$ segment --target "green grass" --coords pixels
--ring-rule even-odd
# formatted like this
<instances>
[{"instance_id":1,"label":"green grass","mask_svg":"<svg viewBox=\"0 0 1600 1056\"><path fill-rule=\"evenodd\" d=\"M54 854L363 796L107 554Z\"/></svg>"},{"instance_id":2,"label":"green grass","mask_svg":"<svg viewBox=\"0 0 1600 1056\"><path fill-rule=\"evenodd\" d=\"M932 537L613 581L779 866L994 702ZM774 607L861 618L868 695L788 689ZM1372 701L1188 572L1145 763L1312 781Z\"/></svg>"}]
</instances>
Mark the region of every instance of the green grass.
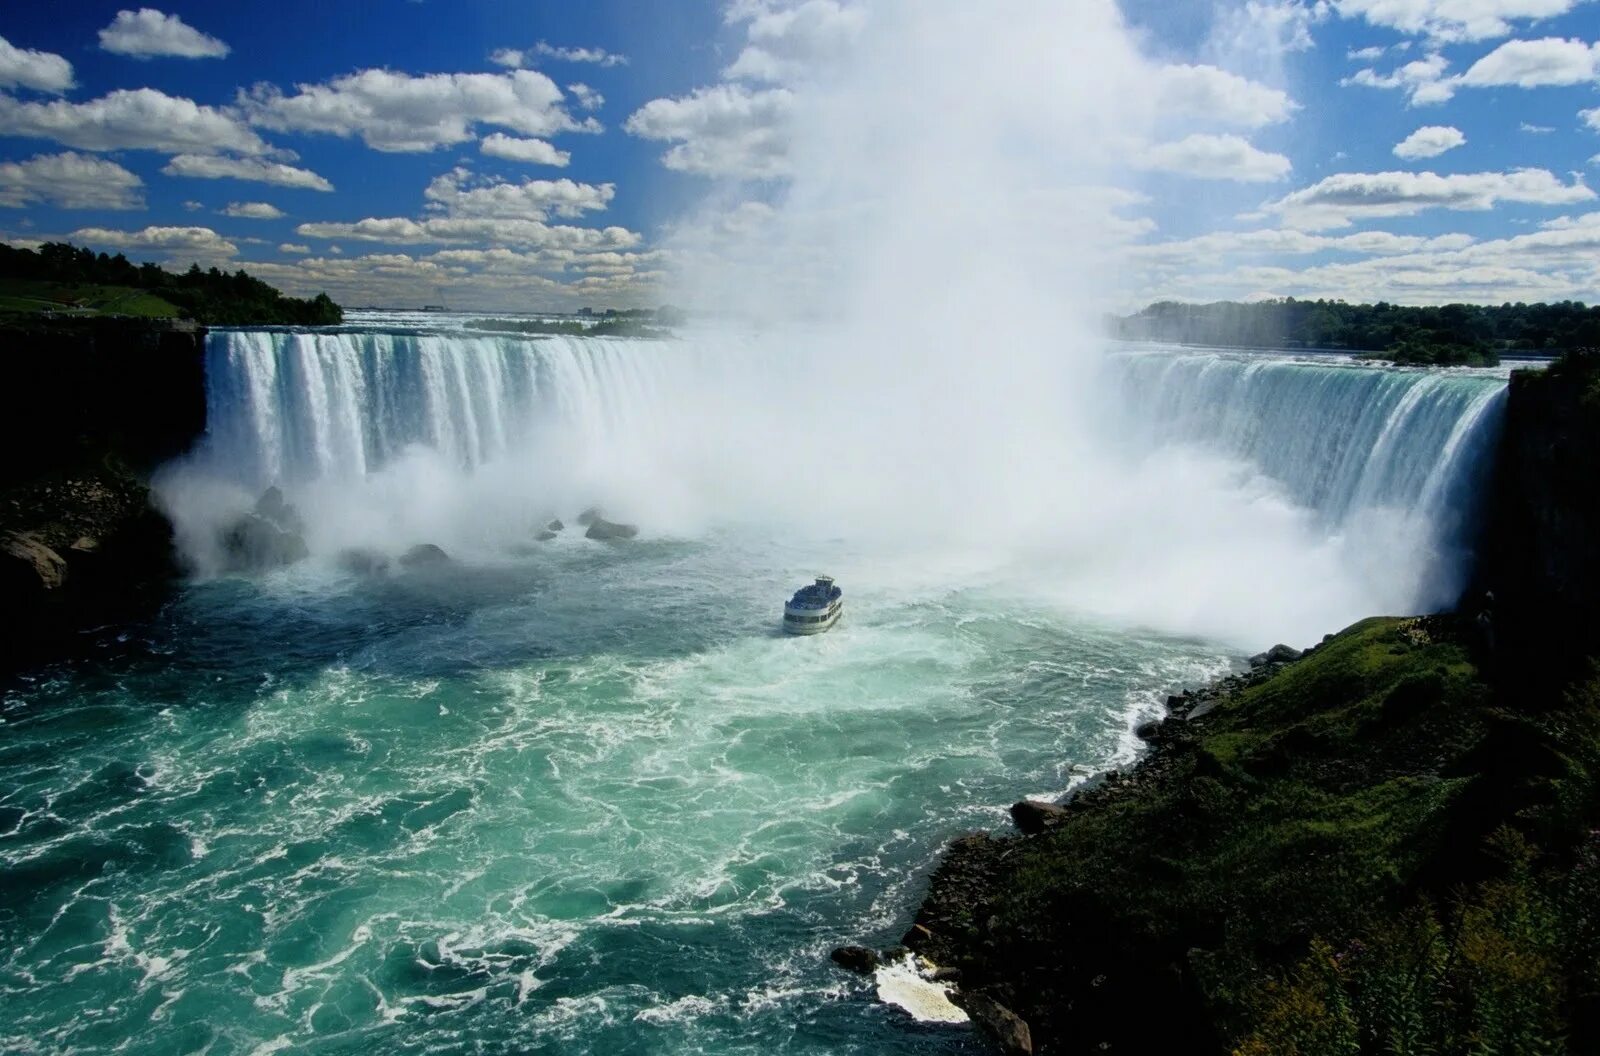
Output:
<instances>
[{"instance_id":1,"label":"green grass","mask_svg":"<svg viewBox=\"0 0 1600 1056\"><path fill-rule=\"evenodd\" d=\"M175 318L185 313L157 295L132 287L58 283L40 280L0 279L0 311L16 314L32 314L46 312L62 312L83 316L112 315L146 318Z\"/></svg>"}]
</instances>

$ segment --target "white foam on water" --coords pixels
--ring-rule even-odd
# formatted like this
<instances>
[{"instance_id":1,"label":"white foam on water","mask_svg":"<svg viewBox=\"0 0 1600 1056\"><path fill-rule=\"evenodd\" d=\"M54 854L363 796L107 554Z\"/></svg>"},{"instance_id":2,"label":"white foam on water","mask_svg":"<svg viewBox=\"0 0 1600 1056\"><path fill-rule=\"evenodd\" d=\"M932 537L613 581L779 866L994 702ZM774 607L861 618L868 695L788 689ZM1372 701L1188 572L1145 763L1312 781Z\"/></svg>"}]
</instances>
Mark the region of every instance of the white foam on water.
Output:
<instances>
[{"instance_id":1,"label":"white foam on water","mask_svg":"<svg viewBox=\"0 0 1600 1056\"><path fill-rule=\"evenodd\" d=\"M877 998L882 1002L900 1008L920 1022L956 1024L969 1022L968 1014L950 1000L950 988L945 984L931 979L919 958L912 954L878 968L874 974Z\"/></svg>"}]
</instances>

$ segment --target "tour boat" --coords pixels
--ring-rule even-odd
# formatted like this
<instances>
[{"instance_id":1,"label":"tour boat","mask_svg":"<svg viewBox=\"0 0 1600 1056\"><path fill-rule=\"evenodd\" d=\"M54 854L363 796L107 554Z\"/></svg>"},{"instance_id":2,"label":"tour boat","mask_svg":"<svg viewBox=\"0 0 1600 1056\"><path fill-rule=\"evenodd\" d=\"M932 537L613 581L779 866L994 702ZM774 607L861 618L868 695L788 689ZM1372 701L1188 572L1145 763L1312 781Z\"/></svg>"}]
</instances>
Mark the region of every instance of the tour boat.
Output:
<instances>
[{"instance_id":1,"label":"tour boat","mask_svg":"<svg viewBox=\"0 0 1600 1056\"><path fill-rule=\"evenodd\" d=\"M796 592L784 608L784 628L788 633L805 635L821 633L830 629L839 619L842 614L842 591L830 576L818 576L813 584L805 586Z\"/></svg>"}]
</instances>

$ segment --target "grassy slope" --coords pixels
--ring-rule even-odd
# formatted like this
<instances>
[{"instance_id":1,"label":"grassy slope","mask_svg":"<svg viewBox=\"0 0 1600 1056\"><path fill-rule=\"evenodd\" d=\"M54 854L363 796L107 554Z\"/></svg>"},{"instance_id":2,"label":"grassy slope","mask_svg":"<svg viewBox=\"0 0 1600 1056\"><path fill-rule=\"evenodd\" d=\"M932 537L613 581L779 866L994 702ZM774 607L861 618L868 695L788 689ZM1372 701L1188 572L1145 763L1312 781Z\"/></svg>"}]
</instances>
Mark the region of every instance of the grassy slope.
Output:
<instances>
[{"instance_id":1,"label":"grassy slope","mask_svg":"<svg viewBox=\"0 0 1600 1056\"><path fill-rule=\"evenodd\" d=\"M117 315L147 318L175 318L183 314L178 308L156 295L130 287L61 283L37 280L0 279L0 312L33 313L48 311L64 311L85 315Z\"/></svg>"},{"instance_id":2,"label":"grassy slope","mask_svg":"<svg viewBox=\"0 0 1600 1056\"><path fill-rule=\"evenodd\" d=\"M923 952L964 970L967 987L988 991L1028 1020L1053 1052L1115 1041L1115 1051L1225 1051L1280 1019L1308 1023L1302 1007L1274 1018L1274 1002L1306 1000L1306 988L1262 988L1267 980L1306 970L1308 954L1378 934L1426 896L1448 901L1455 886L1497 876L1484 840L1505 822L1564 847L1572 842L1595 786L1581 746L1593 746L1596 708L1568 707L1540 716L1505 714L1478 673L1462 626L1446 618L1363 620L1263 681L1239 687L1201 719L1165 723L1162 746L1131 779L1113 781L1075 800L1062 823L1033 838L979 843L965 866L958 851L940 874L920 920L935 932ZM1341 1034L1325 1045L1270 1039L1250 1052L1353 1053L1382 1047L1350 1048ZM1573 751L1551 754L1546 741L1556 731ZM963 888L961 870L983 877Z\"/></svg>"}]
</instances>

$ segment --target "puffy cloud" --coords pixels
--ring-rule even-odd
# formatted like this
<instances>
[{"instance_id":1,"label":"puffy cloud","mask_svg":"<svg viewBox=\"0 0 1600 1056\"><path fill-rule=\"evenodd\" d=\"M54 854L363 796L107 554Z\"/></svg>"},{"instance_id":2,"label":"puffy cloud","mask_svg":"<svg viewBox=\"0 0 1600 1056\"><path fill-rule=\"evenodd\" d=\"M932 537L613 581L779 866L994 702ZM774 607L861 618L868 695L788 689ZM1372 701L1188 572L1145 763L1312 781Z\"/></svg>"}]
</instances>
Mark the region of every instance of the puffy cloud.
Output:
<instances>
[{"instance_id":1,"label":"puffy cloud","mask_svg":"<svg viewBox=\"0 0 1600 1056\"><path fill-rule=\"evenodd\" d=\"M1441 55L1434 53L1399 67L1390 74L1382 75L1372 68L1365 68L1342 80L1341 85L1355 85L1384 89L1399 89L1408 92L1412 105L1426 105L1444 102L1453 96L1453 86L1442 76L1450 63Z\"/></svg>"},{"instance_id":2,"label":"puffy cloud","mask_svg":"<svg viewBox=\"0 0 1600 1056\"><path fill-rule=\"evenodd\" d=\"M559 150L547 141L512 137L501 133L493 133L480 141L480 151L485 155L518 161L564 168L570 161L570 153Z\"/></svg>"},{"instance_id":3,"label":"puffy cloud","mask_svg":"<svg viewBox=\"0 0 1600 1056\"><path fill-rule=\"evenodd\" d=\"M736 5L729 14L730 21L746 21L747 44L724 74L728 78L781 83L795 80L822 66L851 47L866 21L865 11L858 7L845 5L832 0L806 0L794 6L776 7L765 4Z\"/></svg>"},{"instance_id":4,"label":"puffy cloud","mask_svg":"<svg viewBox=\"0 0 1600 1056\"><path fill-rule=\"evenodd\" d=\"M278 251L287 254L309 255L311 251L308 245L284 242L278 245Z\"/></svg>"},{"instance_id":5,"label":"puffy cloud","mask_svg":"<svg viewBox=\"0 0 1600 1056\"><path fill-rule=\"evenodd\" d=\"M223 215L234 218L257 219L268 220L282 218L285 214L275 206L264 202L234 202L228 204L222 211Z\"/></svg>"},{"instance_id":6,"label":"puffy cloud","mask_svg":"<svg viewBox=\"0 0 1600 1056\"><path fill-rule=\"evenodd\" d=\"M1158 70L1159 106L1163 112L1178 116L1204 119L1220 123L1254 128L1287 120L1298 106L1282 91L1209 65L1167 65Z\"/></svg>"},{"instance_id":7,"label":"puffy cloud","mask_svg":"<svg viewBox=\"0 0 1600 1056\"><path fill-rule=\"evenodd\" d=\"M1434 157L1460 146L1466 142L1466 137L1456 128L1449 126L1423 126L1412 133L1393 148L1394 155L1407 160Z\"/></svg>"},{"instance_id":8,"label":"puffy cloud","mask_svg":"<svg viewBox=\"0 0 1600 1056\"><path fill-rule=\"evenodd\" d=\"M1555 128L1551 126L1546 126L1536 125L1523 121L1520 125L1520 131L1530 134L1549 134L1554 132Z\"/></svg>"},{"instance_id":9,"label":"puffy cloud","mask_svg":"<svg viewBox=\"0 0 1600 1056\"><path fill-rule=\"evenodd\" d=\"M141 149L175 153L185 152L206 153L225 150L254 155L268 152L268 145L229 112L147 88L114 91L101 98L81 103L56 100L45 102L24 102L0 94L0 134L52 139L71 147L99 151Z\"/></svg>"},{"instance_id":10,"label":"puffy cloud","mask_svg":"<svg viewBox=\"0 0 1600 1056\"><path fill-rule=\"evenodd\" d=\"M567 179L553 180L528 180L521 183L494 181L473 186L469 171L459 168L435 178L423 192L430 208L440 210L452 217L545 220L551 214L567 218L580 217L585 211L603 211L616 192L613 184L592 185Z\"/></svg>"},{"instance_id":11,"label":"puffy cloud","mask_svg":"<svg viewBox=\"0 0 1600 1056\"><path fill-rule=\"evenodd\" d=\"M1222 179L1246 182L1268 182L1284 178L1291 170L1291 162L1283 155L1261 151L1239 136L1228 135L1193 134L1179 141L1152 146L1140 151L1134 158L1135 167L1207 179Z\"/></svg>"},{"instance_id":12,"label":"puffy cloud","mask_svg":"<svg viewBox=\"0 0 1600 1056\"><path fill-rule=\"evenodd\" d=\"M1587 124L1589 128L1600 133L1600 107L1580 111L1578 116Z\"/></svg>"},{"instance_id":13,"label":"puffy cloud","mask_svg":"<svg viewBox=\"0 0 1600 1056\"><path fill-rule=\"evenodd\" d=\"M590 63L605 67L610 67L627 64L628 60L626 56L609 52L602 48L575 48L557 47L542 41L530 49L499 48L490 54L489 59L492 63L511 68L520 68L532 63L535 57L551 58L560 61L579 63Z\"/></svg>"},{"instance_id":14,"label":"puffy cloud","mask_svg":"<svg viewBox=\"0 0 1600 1056\"><path fill-rule=\"evenodd\" d=\"M111 24L99 31L100 47L106 51L143 59L161 56L192 58L221 58L229 54L230 48L223 42L188 25L177 15L168 15L151 8L142 8L138 11L120 10Z\"/></svg>"},{"instance_id":15,"label":"puffy cloud","mask_svg":"<svg viewBox=\"0 0 1600 1056\"><path fill-rule=\"evenodd\" d=\"M1289 228L1232 232L1213 232L1191 238L1139 245L1128 252L1136 258L1171 260L1185 262L1228 255L1304 255L1326 252L1387 256L1427 251L1458 250L1472 244L1475 239L1462 233L1431 237L1399 235L1382 231L1369 231L1337 236L1327 236Z\"/></svg>"},{"instance_id":16,"label":"puffy cloud","mask_svg":"<svg viewBox=\"0 0 1600 1056\"><path fill-rule=\"evenodd\" d=\"M575 102L581 109L591 111L596 110L603 106L605 101L604 96L599 92L583 83L571 83L567 87Z\"/></svg>"},{"instance_id":17,"label":"puffy cloud","mask_svg":"<svg viewBox=\"0 0 1600 1056\"><path fill-rule=\"evenodd\" d=\"M271 162L256 158L237 158L208 155L181 154L172 158L162 170L165 175L207 179L228 178L294 188L308 189L328 192L335 189L329 181L312 171L276 162Z\"/></svg>"},{"instance_id":18,"label":"puffy cloud","mask_svg":"<svg viewBox=\"0 0 1600 1056\"><path fill-rule=\"evenodd\" d=\"M234 256L238 251L237 246L207 227L149 226L137 231L115 230L95 227L79 229L71 235L72 240L89 246L165 252L172 254L191 254L195 256L211 258Z\"/></svg>"},{"instance_id":19,"label":"puffy cloud","mask_svg":"<svg viewBox=\"0 0 1600 1056\"><path fill-rule=\"evenodd\" d=\"M475 125L495 125L532 136L546 136L563 131L600 131L597 123L577 123L562 106L563 95L552 79L536 71L518 70L503 74L432 74L417 76L381 69L367 69L320 84L298 84L294 95L286 95L270 83L240 93L239 102L255 124L281 131L319 132L344 137L359 136L370 148L390 152L427 152L476 138Z\"/></svg>"},{"instance_id":20,"label":"puffy cloud","mask_svg":"<svg viewBox=\"0 0 1600 1056\"><path fill-rule=\"evenodd\" d=\"M1347 50L1347 57L1353 61L1372 62L1382 57L1389 50L1383 46L1371 46L1363 48Z\"/></svg>"},{"instance_id":21,"label":"puffy cloud","mask_svg":"<svg viewBox=\"0 0 1600 1056\"><path fill-rule=\"evenodd\" d=\"M1490 209L1502 202L1548 205L1566 204L1595 199L1595 193L1575 177L1571 184L1563 184L1546 169L1520 169L1502 173L1490 172L1441 176L1431 172L1342 173L1330 177L1263 206L1263 211L1280 214L1289 226L1310 230L1345 227L1360 219L1414 215L1435 207L1458 211Z\"/></svg>"},{"instance_id":22,"label":"puffy cloud","mask_svg":"<svg viewBox=\"0 0 1600 1056\"><path fill-rule=\"evenodd\" d=\"M406 218L368 218L354 222L315 222L298 225L296 233L306 237L322 239L346 239L397 245L467 243L589 250L629 249L639 244L640 236L622 227L588 228L547 224L541 221L462 217L430 217L419 221Z\"/></svg>"},{"instance_id":23,"label":"puffy cloud","mask_svg":"<svg viewBox=\"0 0 1600 1056\"><path fill-rule=\"evenodd\" d=\"M105 209L122 210L143 208L142 182L137 175L111 161L73 152L65 152L54 155L39 155L25 161L0 163L0 207L22 207L36 203L47 203L69 209Z\"/></svg>"},{"instance_id":24,"label":"puffy cloud","mask_svg":"<svg viewBox=\"0 0 1600 1056\"><path fill-rule=\"evenodd\" d=\"M1485 40L1512 34L1515 21L1545 19L1565 14L1584 0L1332 0L1341 16L1364 18L1369 24L1394 29L1407 34L1422 35L1441 42L1455 42Z\"/></svg>"},{"instance_id":25,"label":"puffy cloud","mask_svg":"<svg viewBox=\"0 0 1600 1056\"><path fill-rule=\"evenodd\" d=\"M651 100L628 118L624 126L629 133L643 138L677 143L661 157L666 168L708 175L771 178L785 174L788 169L789 123L792 115L793 95L785 88L750 90L741 86L725 84L695 90L689 96Z\"/></svg>"},{"instance_id":26,"label":"puffy cloud","mask_svg":"<svg viewBox=\"0 0 1600 1056\"><path fill-rule=\"evenodd\" d=\"M61 56L39 50L18 48L0 36L0 87L22 87L57 94L63 93L75 86L71 64Z\"/></svg>"},{"instance_id":27,"label":"puffy cloud","mask_svg":"<svg viewBox=\"0 0 1600 1056\"><path fill-rule=\"evenodd\" d=\"M1474 63L1459 80L1459 84L1475 87L1504 86L1531 87L1576 84L1595 79L1600 73L1600 44L1590 46L1579 40L1550 37L1538 40L1515 40L1503 44Z\"/></svg>"}]
</instances>

